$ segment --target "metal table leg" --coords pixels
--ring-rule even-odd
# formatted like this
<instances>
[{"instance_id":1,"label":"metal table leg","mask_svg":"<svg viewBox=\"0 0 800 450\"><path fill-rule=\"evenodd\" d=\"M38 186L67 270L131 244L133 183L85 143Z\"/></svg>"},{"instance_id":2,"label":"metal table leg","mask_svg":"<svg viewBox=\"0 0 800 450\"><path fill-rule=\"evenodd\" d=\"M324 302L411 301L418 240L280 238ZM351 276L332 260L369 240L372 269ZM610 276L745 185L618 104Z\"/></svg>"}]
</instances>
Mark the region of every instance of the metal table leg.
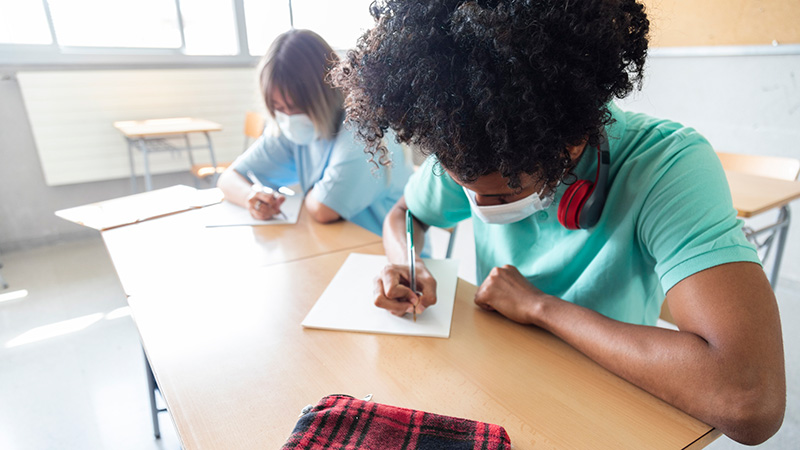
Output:
<instances>
[{"instance_id":1,"label":"metal table leg","mask_svg":"<svg viewBox=\"0 0 800 450\"><path fill-rule=\"evenodd\" d=\"M148 389L154 433L155 439L160 439L160 428L158 420L158 413L161 412L166 411L166 409L158 409L156 401L155 392L158 387L145 352L144 356L147 380L148 382Z\"/></svg>"},{"instance_id":2,"label":"metal table leg","mask_svg":"<svg viewBox=\"0 0 800 450\"><path fill-rule=\"evenodd\" d=\"M215 185L219 174L217 171L217 165L216 161L213 147L211 139L208 132L202 132L205 136L208 146L210 154L211 161L211 165L213 166L214 171L213 175L212 184Z\"/></svg>"},{"instance_id":3,"label":"metal table leg","mask_svg":"<svg viewBox=\"0 0 800 450\"><path fill-rule=\"evenodd\" d=\"M190 141L189 134L187 133L188 134L184 134L184 140L186 144L186 148L190 165L191 166L189 167L194 166L194 161L192 153L192 149Z\"/></svg>"},{"instance_id":4,"label":"metal table leg","mask_svg":"<svg viewBox=\"0 0 800 450\"><path fill-rule=\"evenodd\" d=\"M778 237L776 253L773 263L773 265L769 279L771 285L774 291L778 280L779 272L781 263L791 218L791 217L788 205L785 205L781 208L777 222L781 224L779 229L776 230Z\"/></svg>"},{"instance_id":5,"label":"metal table leg","mask_svg":"<svg viewBox=\"0 0 800 450\"><path fill-rule=\"evenodd\" d=\"M144 170L145 190L150 192L152 189L152 184L151 177L149 169L148 152L148 148L145 139L139 139L138 141L140 149L143 155Z\"/></svg>"},{"instance_id":6,"label":"metal table leg","mask_svg":"<svg viewBox=\"0 0 800 450\"><path fill-rule=\"evenodd\" d=\"M132 193L137 193L138 189L135 172L135 162L133 152L133 145L132 140L126 137L126 141L128 145L129 164L130 168L131 176L130 174L131 181L131 185Z\"/></svg>"},{"instance_id":7,"label":"metal table leg","mask_svg":"<svg viewBox=\"0 0 800 450\"><path fill-rule=\"evenodd\" d=\"M775 249L775 255L771 269L768 275L768 279L774 291L777 283L791 217L788 205L784 205L780 210L777 220L773 223L755 231L748 227L744 227L745 234L748 240L755 245L763 264L766 264L773 249ZM759 236L767 236L760 240ZM763 257L761 252L763 249Z\"/></svg>"},{"instance_id":8,"label":"metal table leg","mask_svg":"<svg viewBox=\"0 0 800 450\"><path fill-rule=\"evenodd\" d=\"M0 290L4 290L8 288L8 284L5 281L2 275L2 273L0 273ZM0 268L1 270L3 266L1 262L0 264Z\"/></svg>"}]
</instances>

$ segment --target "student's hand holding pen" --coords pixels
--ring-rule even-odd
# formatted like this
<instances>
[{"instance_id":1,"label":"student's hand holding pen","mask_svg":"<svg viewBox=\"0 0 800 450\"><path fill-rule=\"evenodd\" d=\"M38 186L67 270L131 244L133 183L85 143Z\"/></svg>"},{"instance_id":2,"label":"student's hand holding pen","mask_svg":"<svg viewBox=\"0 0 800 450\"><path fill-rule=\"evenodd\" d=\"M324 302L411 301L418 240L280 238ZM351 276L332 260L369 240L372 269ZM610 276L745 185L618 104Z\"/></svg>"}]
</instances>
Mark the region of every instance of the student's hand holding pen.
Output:
<instances>
[{"instance_id":1,"label":"student's hand holding pen","mask_svg":"<svg viewBox=\"0 0 800 450\"><path fill-rule=\"evenodd\" d=\"M247 198L248 209L252 217L261 220L267 220L277 215L281 214L280 207L285 200L284 196L279 194L272 189L264 186L258 179L253 172L248 170L247 175L248 179L252 182L251 191Z\"/></svg>"},{"instance_id":2,"label":"student's hand holding pen","mask_svg":"<svg viewBox=\"0 0 800 450\"><path fill-rule=\"evenodd\" d=\"M273 193L267 193L263 191L253 189L247 198L247 206L250 213L253 218L261 220L268 220L281 213L280 208L285 200L285 196Z\"/></svg>"},{"instance_id":3,"label":"student's hand holding pen","mask_svg":"<svg viewBox=\"0 0 800 450\"><path fill-rule=\"evenodd\" d=\"M407 313L419 314L436 303L436 281L426 268L421 259L417 259L415 264L416 278L416 294L410 287L410 269L408 265L387 265L375 280L375 305L389 311L394 315L401 316Z\"/></svg>"}]
</instances>

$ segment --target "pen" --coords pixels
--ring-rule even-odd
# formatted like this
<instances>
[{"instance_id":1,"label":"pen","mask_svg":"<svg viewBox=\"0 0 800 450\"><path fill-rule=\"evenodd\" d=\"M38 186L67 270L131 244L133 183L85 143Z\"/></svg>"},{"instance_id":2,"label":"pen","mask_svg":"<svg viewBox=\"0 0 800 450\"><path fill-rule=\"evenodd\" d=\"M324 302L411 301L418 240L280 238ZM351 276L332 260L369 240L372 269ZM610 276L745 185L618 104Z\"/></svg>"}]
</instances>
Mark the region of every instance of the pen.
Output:
<instances>
[{"instance_id":1,"label":"pen","mask_svg":"<svg viewBox=\"0 0 800 450\"><path fill-rule=\"evenodd\" d=\"M410 275L410 288L416 295L416 285L415 262L415 257L413 233L413 217L410 210L406 210L406 221L407 231L406 235ZM416 304L412 310L413 320L416 321Z\"/></svg>"},{"instance_id":2,"label":"pen","mask_svg":"<svg viewBox=\"0 0 800 450\"><path fill-rule=\"evenodd\" d=\"M253 188L261 192L265 193L269 195L275 195L275 190L262 184L251 170L247 170L247 177L252 183ZM277 212L284 217L284 219L288 220L288 217L281 211ZM285 188L293 195L295 194L291 189ZM284 187L282 187L278 190L283 189Z\"/></svg>"},{"instance_id":3,"label":"pen","mask_svg":"<svg viewBox=\"0 0 800 450\"><path fill-rule=\"evenodd\" d=\"M254 188L268 194L274 194L276 190L262 184L251 170L247 170L247 177L251 182L253 184ZM295 196L295 191L285 186L280 186L276 191L286 196Z\"/></svg>"}]
</instances>

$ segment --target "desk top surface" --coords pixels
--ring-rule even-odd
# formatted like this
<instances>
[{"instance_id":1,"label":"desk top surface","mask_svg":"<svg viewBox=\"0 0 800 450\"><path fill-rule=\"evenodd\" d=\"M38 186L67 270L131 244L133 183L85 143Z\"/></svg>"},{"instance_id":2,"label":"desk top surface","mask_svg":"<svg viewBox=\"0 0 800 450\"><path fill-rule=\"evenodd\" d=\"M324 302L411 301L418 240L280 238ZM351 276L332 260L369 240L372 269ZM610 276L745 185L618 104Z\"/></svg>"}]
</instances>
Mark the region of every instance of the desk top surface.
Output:
<instances>
[{"instance_id":1,"label":"desk top surface","mask_svg":"<svg viewBox=\"0 0 800 450\"><path fill-rule=\"evenodd\" d=\"M522 326L477 308L472 301L476 287L459 280L450 339L426 338L304 329L300 323L351 251L382 254L379 238L351 224L319 225L301 220L296 226L232 228L214 237L215 229L194 230L191 224L197 211L192 211L102 233L125 289L142 342L180 436L186 449L241 448L278 448L290 434L301 408L329 394L372 395L377 402L500 424L506 428L516 448L700 448L718 436L717 431L613 375L550 334L536 328ZM160 273L173 268L172 278Z\"/></svg>"},{"instance_id":2,"label":"desk top surface","mask_svg":"<svg viewBox=\"0 0 800 450\"><path fill-rule=\"evenodd\" d=\"M173 284L201 282L224 279L225 274L245 269L286 262L335 251L381 242L380 237L354 224L345 221L324 225L316 222L302 209L295 225L239 226L206 228L201 208L105 231L102 236L126 294L133 295L140 290L155 287L160 289Z\"/></svg>"},{"instance_id":3,"label":"desk top surface","mask_svg":"<svg viewBox=\"0 0 800 450\"><path fill-rule=\"evenodd\" d=\"M740 217L751 217L775 208L778 208L800 197L800 182L782 180L733 171L725 171L731 192L734 206L737 210Z\"/></svg>"},{"instance_id":4,"label":"desk top surface","mask_svg":"<svg viewBox=\"0 0 800 450\"><path fill-rule=\"evenodd\" d=\"M119 130L122 134L129 138L170 135L197 132L219 131L223 130L220 124L204 119L185 117L180 118L152 119L143 120L117 121L112 125Z\"/></svg>"}]
</instances>

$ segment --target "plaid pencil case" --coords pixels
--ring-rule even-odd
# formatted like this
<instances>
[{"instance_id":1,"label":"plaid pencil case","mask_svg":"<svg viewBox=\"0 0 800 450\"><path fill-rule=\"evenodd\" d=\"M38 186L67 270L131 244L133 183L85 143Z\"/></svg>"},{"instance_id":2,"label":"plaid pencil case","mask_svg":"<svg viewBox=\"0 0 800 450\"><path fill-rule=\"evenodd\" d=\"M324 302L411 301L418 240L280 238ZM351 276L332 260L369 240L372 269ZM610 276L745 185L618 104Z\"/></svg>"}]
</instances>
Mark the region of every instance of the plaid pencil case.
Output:
<instances>
[{"instance_id":1,"label":"plaid pencil case","mask_svg":"<svg viewBox=\"0 0 800 450\"><path fill-rule=\"evenodd\" d=\"M381 404L344 395L330 395L321 399L317 405L304 410L291 435L281 449L387 449L434 449L438 450L511 449L510 439L503 427L482 422L446 416Z\"/></svg>"}]
</instances>

